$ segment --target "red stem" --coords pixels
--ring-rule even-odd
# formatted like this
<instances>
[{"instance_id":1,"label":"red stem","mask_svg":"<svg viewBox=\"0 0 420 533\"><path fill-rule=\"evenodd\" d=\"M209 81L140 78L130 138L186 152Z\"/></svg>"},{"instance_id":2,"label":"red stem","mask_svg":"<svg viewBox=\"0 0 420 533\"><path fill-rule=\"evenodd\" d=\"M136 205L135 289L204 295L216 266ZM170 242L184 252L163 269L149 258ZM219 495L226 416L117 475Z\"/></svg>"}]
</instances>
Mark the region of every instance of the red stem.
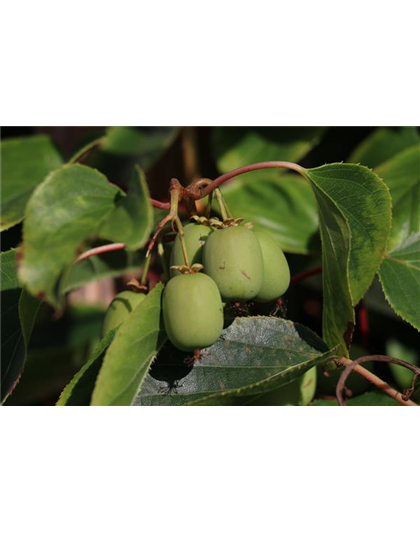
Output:
<instances>
[{"instance_id":1,"label":"red stem","mask_svg":"<svg viewBox=\"0 0 420 533\"><path fill-rule=\"evenodd\" d=\"M235 169L219 177L201 191L201 197L204 197L227 181L239 175L258 170L274 168L284 168L295 171L302 175L305 175L305 169L299 165L290 162L278 161L272 161L268 162L262 162L249 165Z\"/></svg>"},{"instance_id":2,"label":"red stem","mask_svg":"<svg viewBox=\"0 0 420 533\"><path fill-rule=\"evenodd\" d=\"M295 283L319 273L322 271L322 266L320 266L302 273L296 275L292 277L290 281L291 283Z\"/></svg>"}]
</instances>

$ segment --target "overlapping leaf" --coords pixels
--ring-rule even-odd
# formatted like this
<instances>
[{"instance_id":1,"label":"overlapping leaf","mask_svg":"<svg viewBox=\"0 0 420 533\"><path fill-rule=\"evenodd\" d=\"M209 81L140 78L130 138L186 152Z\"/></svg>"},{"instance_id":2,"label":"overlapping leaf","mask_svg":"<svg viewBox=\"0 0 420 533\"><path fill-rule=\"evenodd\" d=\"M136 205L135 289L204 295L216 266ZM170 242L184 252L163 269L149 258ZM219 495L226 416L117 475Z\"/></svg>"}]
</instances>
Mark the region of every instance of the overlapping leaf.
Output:
<instances>
[{"instance_id":1,"label":"overlapping leaf","mask_svg":"<svg viewBox=\"0 0 420 533\"><path fill-rule=\"evenodd\" d=\"M155 356L167 339L161 323L161 296L163 288L163 284L158 284L120 327L113 342L107 351L92 396L92 405L131 405L146 375Z\"/></svg>"},{"instance_id":2,"label":"overlapping leaf","mask_svg":"<svg viewBox=\"0 0 420 533\"><path fill-rule=\"evenodd\" d=\"M396 313L420 331L420 232L409 237L386 255L379 271L379 275L386 298Z\"/></svg>"},{"instance_id":3,"label":"overlapping leaf","mask_svg":"<svg viewBox=\"0 0 420 533\"><path fill-rule=\"evenodd\" d=\"M238 397L243 397L244 404L249 397L260 392L272 390L296 378L331 355L323 341L307 328L289 321L271 317L237 318L234 323L224 331L220 339L211 347L202 351L202 358L192 365L185 361L189 354L177 350L168 343L159 354L134 401L134 405L217 405L242 402Z\"/></svg>"},{"instance_id":4,"label":"overlapping leaf","mask_svg":"<svg viewBox=\"0 0 420 533\"><path fill-rule=\"evenodd\" d=\"M317 127L295 128L291 127L275 128L251 128L229 127L220 127L213 130L213 149L217 162L218 167L221 172L226 172L242 166L263 161L279 160L297 162L313 148L321 139L325 129Z\"/></svg>"},{"instance_id":5,"label":"overlapping leaf","mask_svg":"<svg viewBox=\"0 0 420 533\"><path fill-rule=\"evenodd\" d=\"M223 188L223 192L234 217L246 217L246 221L252 221L256 228L263 229L271 234L277 241L284 251L305 254L318 248L319 244L317 210L310 187L305 181L297 177L291 177L271 171L263 170L233 181Z\"/></svg>"},{"instance_id":6,"label":"overlapping leaf","mask_svg":"<svg viewBox=\"0 0 420 533\"><path fill-rule=\"evenodd\" d=\"M343 355L347 353L346 346L351 335L354 322L353 306L357 304L369 287L382 261L391 224L391 200L387 188L377 175L365 167L349 164L332 164L304 171L312 185L319 211L321 237L323 246L323 283L324 299L323 322L324 338L330 346L341 344Z\"/></svg>"},{"instance_id":7,"label":"overlapping leaf","mask_svg":"<svg viewBox=\"0 0 420 533\"><path fill-rule=\"evenodd\" d=\"M26 138L8 139L0 143L1 157L1 230L7 229L22 221L24 217L25 206L34 189L47 175L51 171L59 167L62 163L61 157L47 136L34 136Z\"/></svg>"}]
</instances>

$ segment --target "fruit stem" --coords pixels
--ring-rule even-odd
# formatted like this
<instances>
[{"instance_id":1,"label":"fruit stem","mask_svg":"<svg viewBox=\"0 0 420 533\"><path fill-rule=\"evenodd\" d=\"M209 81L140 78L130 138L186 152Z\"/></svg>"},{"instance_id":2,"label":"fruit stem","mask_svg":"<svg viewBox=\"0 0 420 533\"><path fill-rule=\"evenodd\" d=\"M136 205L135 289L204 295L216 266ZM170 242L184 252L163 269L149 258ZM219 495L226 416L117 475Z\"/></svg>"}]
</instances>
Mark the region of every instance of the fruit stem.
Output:
<instances>
[{"instance_id":1,"label":"fruit stem","mask_svg":"<svg viewBox=\"0 0 420 533\"><path fill-rule=\"evenodd\" d=\"M160 233L164 227L169 221L173 223L176 218L178 218L178 204L180 200L180 194L181 186L178 180L172 178L171 182L170 191L171 202L170 200L170 211L157 225L155 233L149 243L148 248L146 253L146 257L149 256L153 248Z\"/></svg>"},{"instance_id":2,"label":"fruit stem","mask_svg":"<svg viewBox=\"0 0 420 533\"><path fill-rule=\"evenodd\" d=\"M214 190L214 195L219 205L222 218L223 221L227 220L227 219L231 218L229 210L222 194L219 188Z\"/></svg>"},{"instance_id":3,"label":"fruit stem","mask_svg":"<svg viewBox=\"0 0 420 533\"><path fill-rule=\"evenodd\" d=\"M205 212L205 216L208 220L209 219L211 215L211 211L213 198L213 192L209 192L211 193L208 196L208 200Z\"/></svg>"},{"instance_id":4,"label":"fruit stem","mask_svg":"<svg viewBox=\"0 0 420 533\"><path fill-rule=\"evenodd\" d=\"M148 274L152 256L151 254L147 256L146 257L146 258L140 282L141 285L146 285L147 277Z\"/></svg>"},{"instance_id":5,"label":"fruit stem","mask_svg":"<svg viewBox=\"0 0 420 533\"><path fill-rule=\"evenodd\" d=\"M352 361L346 358L336 360L337 364L346 366L339 379L336 389L336 394L338 402L342 407L346 405L343 397L343 393L345 388L345 382L352 371L357 372L385 393L403 405L408 406L416 406L418 405L409 398L414 390L414 385L416 380L420 375L420 368L406 362L389 356L379 355L368 355L356 359ZM399 365L409 369L414 373L411 387L402 393L397 391L377 376L359 364L368 361L373 361L386 362Z\"/></svg>"},{"instance_id":6,"label":"fruit stem","mask_svg":"<svg viewBox=\"0 0 420 533\"><path fill-rule=\"evenodd\" d=\"M185 234L183 226L181 221L178 216L175 219L175 223L177 227L180 239L181 245L184 261L185 266L190 269L190 264L187 251L185 239Z\"/></svg>"},{"instance_id":7,"label":"fruit stem","mask_svg":"<svg viewBox=\"0 0 420 533\"><path fill-rule=\"evenodd\" d=\"M166 260L165 254L165 250L161 238L158 243L157 250L158 256L159 256L163 272L163 276L165 281L169 280L170 275L169 273L168 264Z\"/></svg>"}]
</instances>

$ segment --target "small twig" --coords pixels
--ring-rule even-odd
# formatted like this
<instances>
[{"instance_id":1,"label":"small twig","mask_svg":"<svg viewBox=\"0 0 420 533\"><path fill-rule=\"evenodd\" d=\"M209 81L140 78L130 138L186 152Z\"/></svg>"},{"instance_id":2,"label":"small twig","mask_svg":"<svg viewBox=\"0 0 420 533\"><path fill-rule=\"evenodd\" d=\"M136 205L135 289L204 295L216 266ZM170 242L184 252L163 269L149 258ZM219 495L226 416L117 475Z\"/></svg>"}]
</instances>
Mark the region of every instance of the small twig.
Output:
<instances>
[{"instance_id":1,"label":"small twig","mask_svg":"<svg viewBox=\"0 0 420 533\"><path fill-rule=\"evenodd\" d=\"M338 402L342 407L346 405L343 396L343 392L345 388L345 382L352 371L357 372L385 393L403 405L408 406L416 406L418 405L409 398L414 390L414 385L416 380L420 375L420 368L406 362L389 356L379 355L370 355L357 358L352 361L350 359L342 358L336 361L338 364L346 366L341 375L336 388L336 394ZM414 373L412 386L402 394L393 388L380 378L363 367L358 363L373 361L386 362L399 365L409 369Z\"/></svg>"},{"instance_id":2,"label":"small twig","mask_svg":"<svg viewBox=\"0 0 420 533\"><path fill-rule=\"evenodd\" d=\"M302 273L296 275L292 277L290 281L291 283L295 283L317 274L321 272L322 270L322 266L320 266Z\"/></svg>"}]
</instances>

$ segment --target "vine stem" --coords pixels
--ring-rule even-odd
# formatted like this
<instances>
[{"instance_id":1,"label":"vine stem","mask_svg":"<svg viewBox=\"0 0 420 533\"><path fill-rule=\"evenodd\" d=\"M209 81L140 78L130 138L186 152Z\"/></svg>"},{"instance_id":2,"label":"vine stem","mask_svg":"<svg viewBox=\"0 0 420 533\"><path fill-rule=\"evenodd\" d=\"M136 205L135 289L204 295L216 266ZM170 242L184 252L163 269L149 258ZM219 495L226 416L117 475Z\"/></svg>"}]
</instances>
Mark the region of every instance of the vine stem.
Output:
<instances>
[{"instance_id":1,"label":"vine stem","mask_svg":"<svg viewBox=\"0 0 420 533\"><path fill-rule=\"evenodd\" d=\"M411 394L414 389L414 384L416 380L420 375L420 368L406 362L389 356L379 355L370 355L351 360L346 358L342 358L336 361L339 364L346 367L342 373L336 387L336 394L338 402L342 406L346 406L343 396L346 381L351 372L354 371L361 375L385 393L403 405L408 406L418 406L415 402L406 397L407 394ZM368 361L373 361L388 362L402 366L411 370L414 374L411 388L406 391L402 394L377 376L359 364Z\"/></svg>"},{"instance_id":2,"label":"vine stem","mask_svg":"<svg viewBox=\"0 0 420 533\"><path fill-rule=\"evenodd\" d=\"M295 171L304 177L306 176L306 170L298 164L282 161L271 161L267 162L257 163L238 168L222 175L215 180L201 191L201 197L204 197L224 183L237 176L253 171L274 168L283 168Z\"/></svg>"},{"instance_id":3,"label":"vine stem","mask_svg":"<svg viewBox=\"0 0 420 533\"><path fill-rule=\"evenodd\" d=\"M267 161L269 162L264 162L247 165L233 170L220 176L216 179L207 184L207 186L198 190L194 187L190 186L183 190L190 194L196 200L200 199L208 195L224 183L240 175L259 170L275 168L281 168L295 171L305 178L307 172L304 168L297 164L285 161ZM152 206L165 210L169 210L172 205L168 202L162 202L151 199ZM211 180L200 180L202 182L209 181Z\"/></svg>"}]
</instances>

